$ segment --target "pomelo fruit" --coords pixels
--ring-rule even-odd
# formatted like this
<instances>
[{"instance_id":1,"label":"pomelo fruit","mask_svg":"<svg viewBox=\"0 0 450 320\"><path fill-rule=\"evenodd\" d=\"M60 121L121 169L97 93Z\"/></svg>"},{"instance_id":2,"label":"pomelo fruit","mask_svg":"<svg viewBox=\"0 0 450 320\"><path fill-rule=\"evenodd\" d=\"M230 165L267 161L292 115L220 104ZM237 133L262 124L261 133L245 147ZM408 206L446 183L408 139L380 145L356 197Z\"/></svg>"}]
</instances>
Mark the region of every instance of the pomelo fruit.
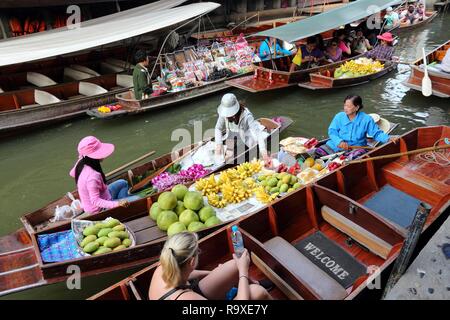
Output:
<instances>
[{"instance_id":1,"label":"pomelo fruit","mask_svg":"<svg viewBox=\"0 0 450 320\"><path fill-rule=\"evenodd\" d=\"M204 222L210 218L211 217L216 215L215 210L210 206L204 206L199 212L199 216L201 221Z\"/></svg>"},{"instance_id":2,"label":"pomelo fruit","mask_svg":"<svg viewBox=\"0 0 450 320\"><path fill-rule=\"evenodd\" d=\"M188 191L185 196L183 202L184 202L184 206L188 209L196 211L200 210L203 206L203 197L201 193L193 191Z\"/></svg>"},{"instance_id":3,"label":"pomelo fruit","mask_svg":"<svg viewBox=\"0 0 450 320\"><path fill-rule=\"evenodd\" d=\"M170 192L163 192L159 197L157 202L158 202L161 209L164 210L171 210L175 208L177 204L177 197L174 193Z\"/></svg>"},{"instance_id":4,"label":"pomelo fruit","mask_svg":"<svg viewBox=\"0 0 450 320\"><path fill-rule=\"evenodd\" d=\"M159 214L159 213L163 211L160 207L159 203L156 202L155 204L154 202L150 209L150 217L155 221L156 221Z\"/></svg>"},{"instance_id":5,"label":"pomelo fruit","mask_svg":"<svg viewBox=\"0 0 450 320\"><path fill-rule=\"evenodd\" d=\"M204 225L206 226L204 227L211 227L215 225L221 224L223 222L218 218L216 217L218 216L215 216L211 217L207 220L206 221Z\"/></svg>"},{"instance_id":6,"label":"pomelo fruit","mask_svg":"<svg viewBox=\"0 0 450 320\"><path fill-rule=\"evenodd\" d=\"M168 236L172 236L173 235L181 232L186 231L186 226L181 222L176 222L172 224L171 224L168 229L167 232Z\"/></svg>"},{"instance_id":7,"label":"pomelo fruit","mask_svg":"<svg viewBox=\"0 0 450 320\"><path fill-rule=\"evenodd\" d=\"M178 222L178 217L176 213L172 211L166 210L167 211L162 211L158 216L157 220L157 224L160 229L164 231L167 231L171 224Z\"/></svg>"},{"instance_id":8,"label":"pomelo fruit","mask_svg":"<svg viewBox=\"0 0 450 320\"><path fill-rule=\"evenodd\" d=\"M202 222L196 221L194 221L190 223L188 227L188 231L192 232L196 232L201 230L205 228L205 226Z\"/></svg>"},{"instance_id":9,"label":"pomelo fruit","mask_svg":"<svg viewBox=\"0 0 450 320\"><path fill-rule=\"evenodd\" d=\"M184 207L184 202L182 201L178 201L177 205L174 210L177 215L180 215L185 209L186 211L185 205Z\"/></svg>"},{"instance_id":10,"label":"pomelo fruit","mask_svg":"<svg viewBox=\"0 0 450 320\"><path fill-rule=\"evenodd\" d=\"M174 186L171 191L176 195L177 199L182 201L183 200L186 193L187 193L188 189L185 185L179 184L175 186Z\"/></svg>"},{"instance_id":11,"label":"pomelo fruit","mask_svg":"<svg viewBox=\"0 0 450 320\"><path fill-rule=\"evenodd\" d=\"M181 213L179 217L179 221L183 223L186 227L192 222L197 221L199 221L199 218L197 214L193 211L189 209L186 209Z\"/></svg>"}]
</instances>

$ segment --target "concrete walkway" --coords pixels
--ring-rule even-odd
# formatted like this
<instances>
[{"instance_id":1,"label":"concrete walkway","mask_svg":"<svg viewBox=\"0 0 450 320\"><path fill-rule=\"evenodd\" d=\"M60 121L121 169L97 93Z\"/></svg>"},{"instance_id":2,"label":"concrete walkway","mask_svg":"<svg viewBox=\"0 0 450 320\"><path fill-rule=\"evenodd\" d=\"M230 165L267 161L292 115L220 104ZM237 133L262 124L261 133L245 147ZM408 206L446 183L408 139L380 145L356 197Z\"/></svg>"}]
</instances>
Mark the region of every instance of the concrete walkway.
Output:
<instances>
[{"instance_id":1,"label":"concrete walkway","mask_svg":"<svg viewBox=\"0 0 450 320\"><path fill-rule=\"evenodd\" d=\"M450 244L450 216L443 224L422 250L398 282L386 296L386 300L429 300L433 299L446 300L450 300L450 259L446 259L441 246L447 243Z\"/></svg>"}]
</instances>

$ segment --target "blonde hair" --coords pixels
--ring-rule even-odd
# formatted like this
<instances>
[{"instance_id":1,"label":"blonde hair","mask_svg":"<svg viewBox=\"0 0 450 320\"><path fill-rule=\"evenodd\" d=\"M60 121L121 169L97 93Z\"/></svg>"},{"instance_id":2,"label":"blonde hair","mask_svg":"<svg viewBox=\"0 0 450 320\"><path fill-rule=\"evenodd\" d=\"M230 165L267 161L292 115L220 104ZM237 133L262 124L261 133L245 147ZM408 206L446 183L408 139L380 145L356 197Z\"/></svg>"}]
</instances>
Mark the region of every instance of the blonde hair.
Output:
<instances>
[{"instance_id":1,"label":"blonde hair","mask_svg":"<svg viewBox=\"0 0 450 320\"><path fill-rule=\"evenodd\" d=\"M165 243L160 256L160 261L162 268L162 277L168 288L169 287L176 287L182 284L181 281L181 269L186 262L197 254L198 248L198 237L196 233L187 232L183 232L171 236Z\"/></svg>"}]
</instances>

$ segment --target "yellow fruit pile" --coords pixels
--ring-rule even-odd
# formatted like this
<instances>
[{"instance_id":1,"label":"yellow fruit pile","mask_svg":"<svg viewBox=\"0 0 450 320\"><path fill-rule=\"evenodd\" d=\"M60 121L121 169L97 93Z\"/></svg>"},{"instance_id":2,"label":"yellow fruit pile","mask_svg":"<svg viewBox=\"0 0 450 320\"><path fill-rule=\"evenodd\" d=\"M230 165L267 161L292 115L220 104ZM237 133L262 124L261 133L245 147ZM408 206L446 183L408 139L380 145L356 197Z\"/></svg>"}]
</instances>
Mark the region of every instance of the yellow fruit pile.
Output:
<instances>
[{"instance_id":1,"label":"yellow fruit pile","mask_svg":"<svg viewBox=\"0 0 450 320\"><path fill-rule=\"evenodd\" d=\"M378 72L384 68L384 64L379 61L374 61L370 59L364 58L359 58L359 59L347 61L342 65L335 71L335 78L345 77L349 77L347 78L362 76Z\"/></svg>"},{"instance_id":2,"label":"yellow fruit pile","mask_svg":"<svg viewBox=\"0 0 450 320\"><path fill-rule=\"evenodd\" d=\"M111 111L111 109L105 106L102 106L97 109L97 110L102 113L110 113Z\"/></svg>"},{"instance_id":3,"label":"yellow fruit pile","mask_svg":"<svg viewBox=\"0 0 450 320\"><path fill-rule=\"evenodd\" d=\"M229 204L238 203L249 198L253 195L254 190L257 186L256 181L251 177L256 173L260 172L263 167L263 163L254 159L253 161L244 163L234 168L221 172L217 181L213 174L208 178L198 180L195 185L196 189L205 196L206 196L210 205L217 208L222 208Z\"/></svg>"},{"instance_id":4,"label":"yellow fruit pile","mask_svg":"<svg viewBox=\"0 0 450 320\"><path fill-rule=\"evenodd\" d=\"M264 186L259 186L254 190L256 198L256 199L262 203L266 204L274 200L279 194L279 192L271 194L271 195L268 194L265 189Z\"/></svg>"}]
</instances>

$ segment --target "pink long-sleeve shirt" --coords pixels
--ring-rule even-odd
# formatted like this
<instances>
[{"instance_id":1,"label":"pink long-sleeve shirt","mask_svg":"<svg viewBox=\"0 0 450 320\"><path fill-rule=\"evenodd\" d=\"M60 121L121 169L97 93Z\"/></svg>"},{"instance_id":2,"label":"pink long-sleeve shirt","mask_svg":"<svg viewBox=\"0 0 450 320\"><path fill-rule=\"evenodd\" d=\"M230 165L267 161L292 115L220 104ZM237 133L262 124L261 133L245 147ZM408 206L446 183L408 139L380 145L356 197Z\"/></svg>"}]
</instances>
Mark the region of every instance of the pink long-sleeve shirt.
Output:
<instances>
[{"instance_id":1,"label":"pink long-sleeve shirt","mask_svg":"<svg viewBox=\"0 0 450 320\"><path fill-rule=\"evenodd\" d=\"M120 203L117 201L111 201L112 198L107 186L103 181L101 174L93 169L89 166L85 165L78 179L77 188L82 206L85 212L91 213L95 213L99 212L103 209L109 209L117 207ZM75 167L70 172L71 177L75 177Z\"/></svg>"}]
</instances>

